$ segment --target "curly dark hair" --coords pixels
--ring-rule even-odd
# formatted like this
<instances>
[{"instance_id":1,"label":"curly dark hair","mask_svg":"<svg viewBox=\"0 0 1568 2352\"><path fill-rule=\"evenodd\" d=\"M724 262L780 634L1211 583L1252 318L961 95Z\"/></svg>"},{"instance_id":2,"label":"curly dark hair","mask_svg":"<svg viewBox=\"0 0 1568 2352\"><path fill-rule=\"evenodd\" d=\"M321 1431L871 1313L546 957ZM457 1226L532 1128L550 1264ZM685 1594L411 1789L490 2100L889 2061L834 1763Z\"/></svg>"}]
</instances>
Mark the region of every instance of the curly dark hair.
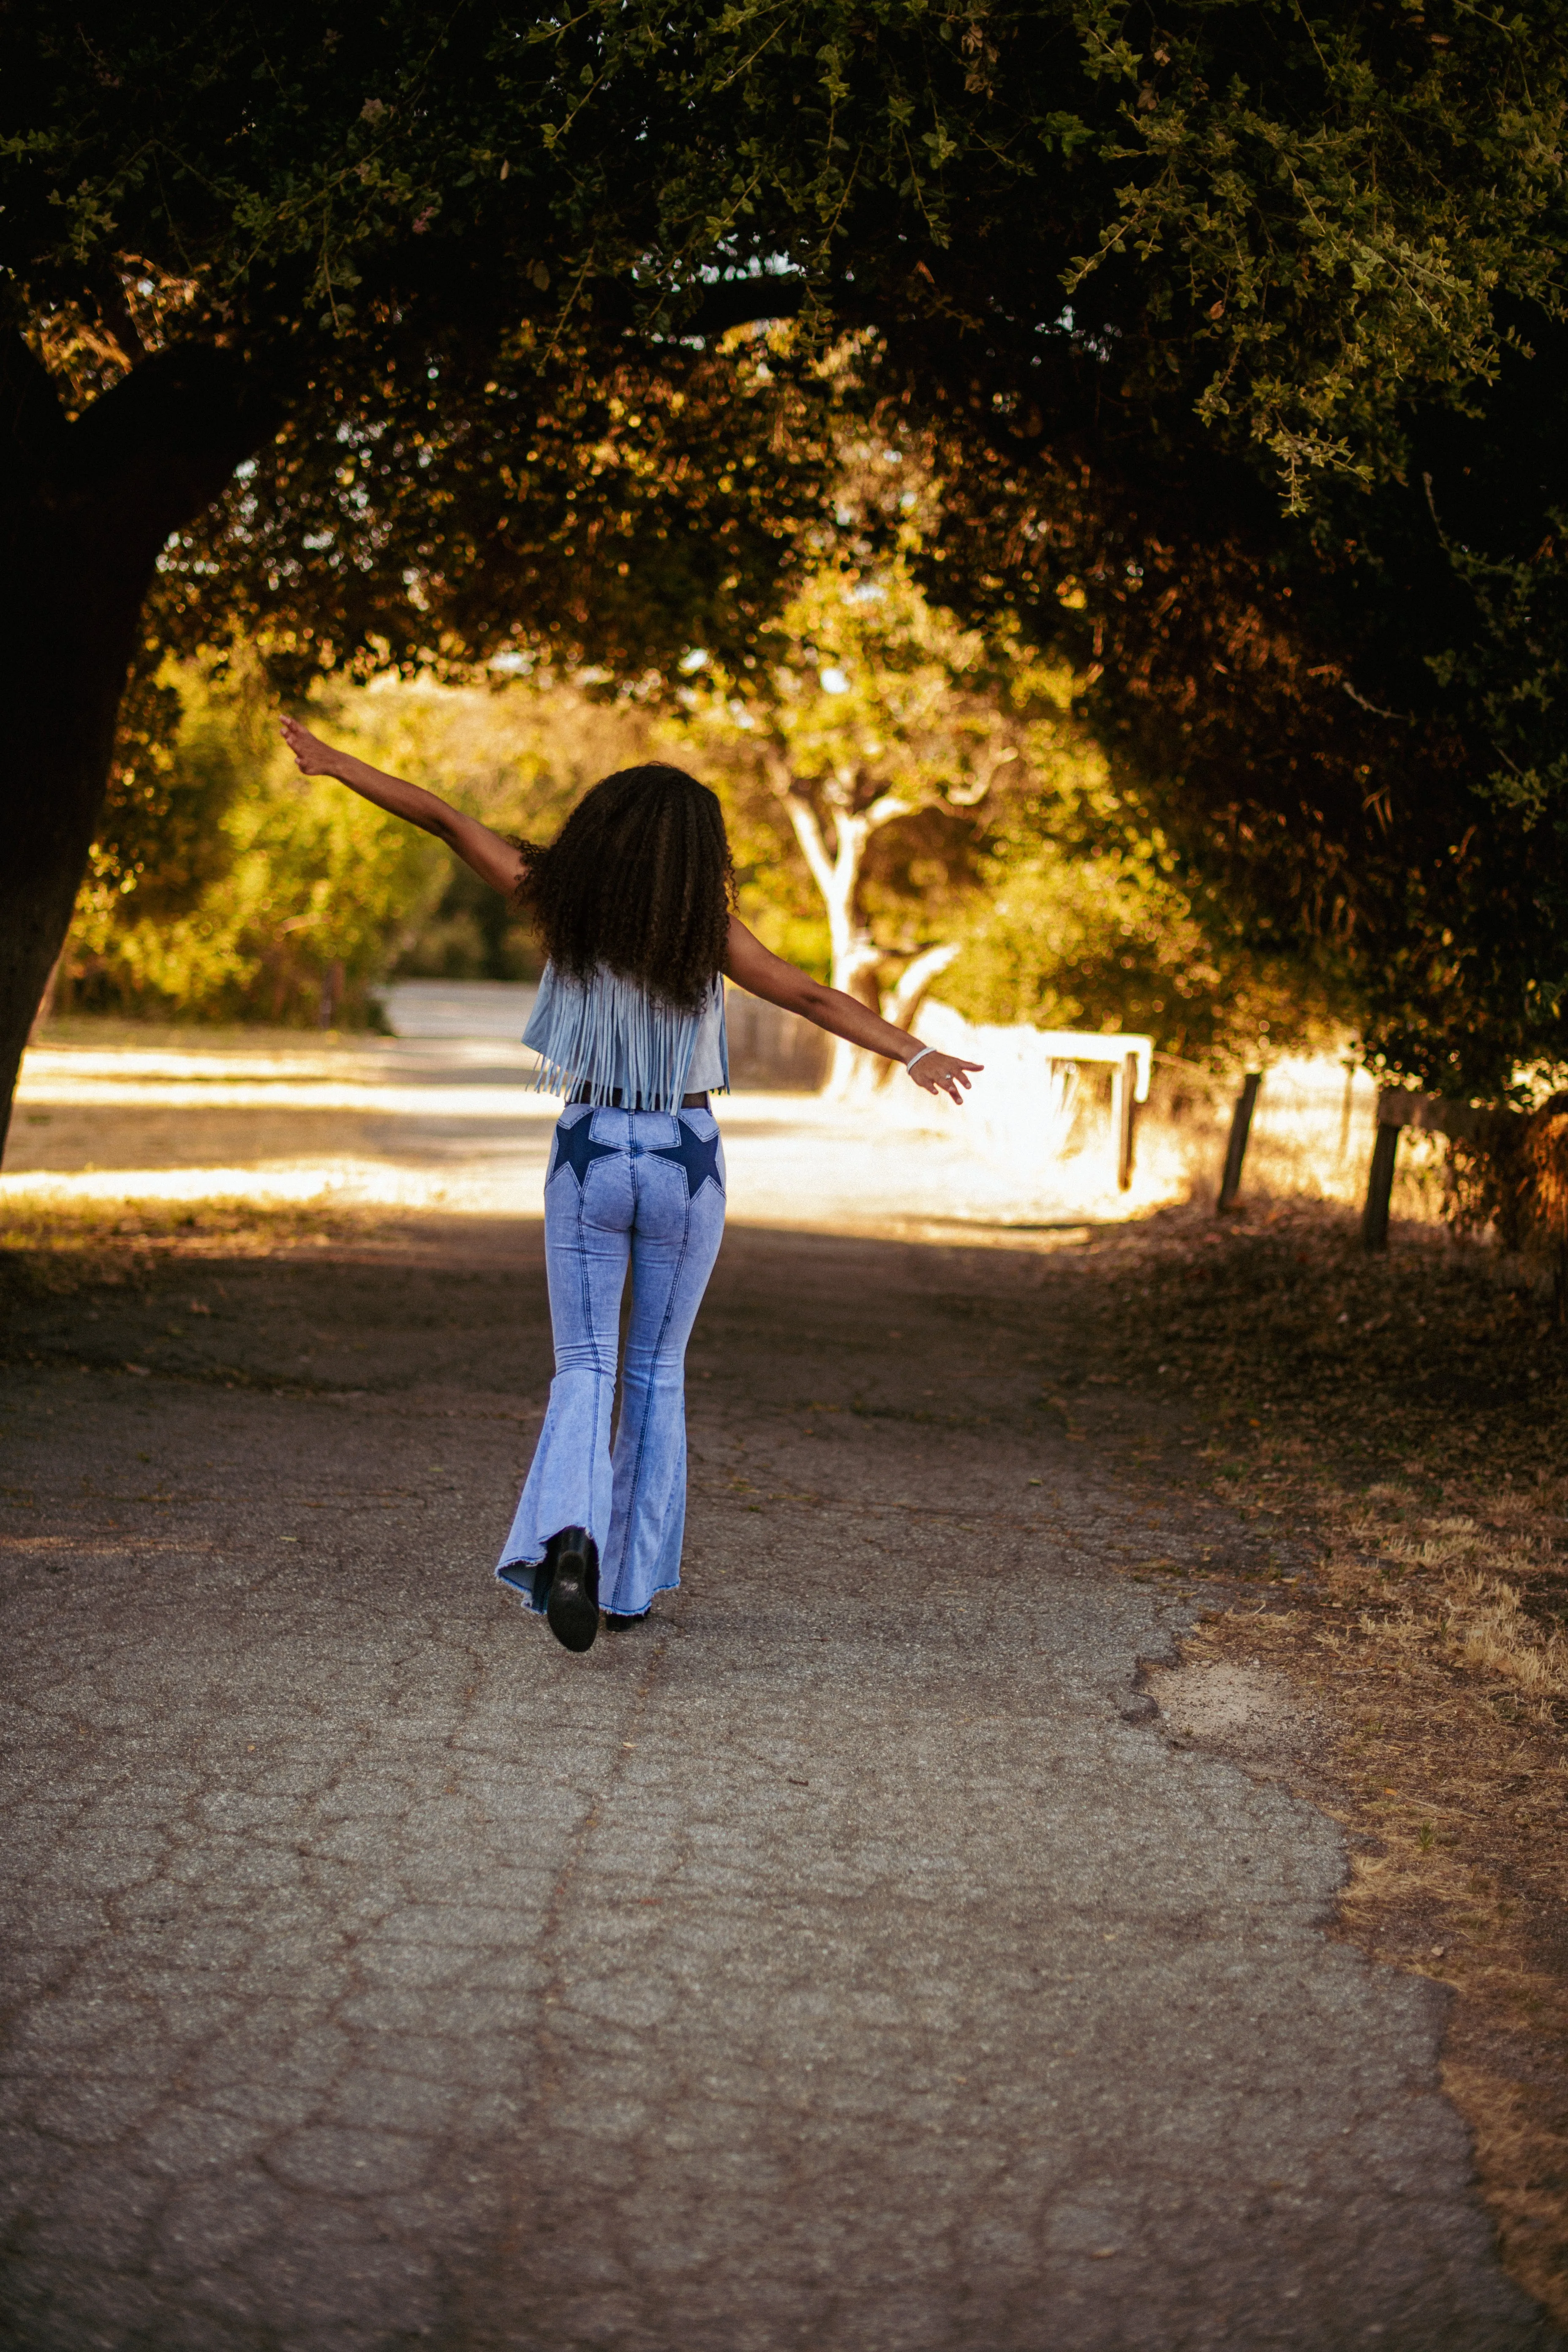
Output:
<instances>
[{"instance_id":1,"label":"curly dark hair","mask_svg":"<svg viewBox=\"0 0 1568 2352\"><path fill-rule=\"evenodd\" d=\"M600 965L640 983L651 995L685 1011L700 1011L725 955L733 871L721 810L716 795L682 770L658 762L615 772L593 786L573 812L554 842L545 847L520 842L524 865L518 898L532 912L552 963L575 978L585 979Z\"/></svg>"}]
</instances>

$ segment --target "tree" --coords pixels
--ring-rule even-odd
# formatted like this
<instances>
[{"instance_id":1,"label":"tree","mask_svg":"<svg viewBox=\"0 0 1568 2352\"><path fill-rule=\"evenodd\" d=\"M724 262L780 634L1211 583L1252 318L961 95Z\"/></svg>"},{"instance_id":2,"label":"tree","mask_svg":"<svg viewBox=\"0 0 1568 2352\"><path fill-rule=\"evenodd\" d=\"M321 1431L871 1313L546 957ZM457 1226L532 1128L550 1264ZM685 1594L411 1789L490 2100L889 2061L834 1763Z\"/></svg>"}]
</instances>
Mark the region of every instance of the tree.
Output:
<instances>
[{"instance_id":1,"label":"tree","mask_svg":"<svg viewBox=\"0 0 1568 2352\"><path fill-rule=\"evenodd\" d=\"M1447 8L1331 14L1204 7L1076 13L1080 58L1047 11L987 11L946 29L991 102L971 115L934 73L919 89L932 112L925 241L899 206L886 19L857 17L833 56L846 148L842 176L791 182L798 214L841 200L851 248L836 308L876 331L861 352L861 398L889 424L928 440L946 490L919 573L929 591L976 624L1023 626L1087 676L1084 715L1209 904L1229 899L1239 950L1317 953L1349 982L1373 1063L1448 1091L1498 1095L1521 1061L1563 1060L1568 845L1560 790L1563 484L1563 11L1552 5L1487 18Z\"/></svg>"},{"instance_id":2,"label":"tree","mask_svg":"<svg viewBox=\"0 0 1568 2352\"><path fill-rule=\"evenodd\" d=\"M1500 1099L1521 1067L1568 1064L1568 769L1562 735L1565 669L1563 519L1568 513L1568 340L1537 316L1527 350L1510 351L1468 419L1434 405L1409 415L1406 477L1325 499L1315 517L1283 520L1258 481L1209 448L1154 457L1129 440L1041 457L953 402L937 434L939 465L950 438L962 446L928 553L928 579L975 621L988 614L1077 664L1088 681L1082 708L1124 792L1170 839L1181 869L1213 908L1228 908L1236 943L1268 954L1317 954L1357 1008L1367 1057L1390 1074L1448 1093Z\"/></svg>"},{"instance_id":3,"label":"tree","mask_svg":"<svg viewBox=\"0 0 1568 2352\"><path fill-rule=\"evenodd\" d=\"M959 951L950 930L976 884L992 827L1023 793L1072 755L1065 677L960 627L920 595L901 553L881 562L856 558L853 532L827 549L780 619L784 643L763 680L738 677L705 652L684 691L682 730L700 752L722 751L725 792L733 799L744 778L784 815L826 910L830 980L902 1026L912 1026L926 991ZM837 1053L829 1086L843 1090L860 1064L853 1048Z\"/></svg>"},{"instance_id":4,"label":"tree","mask_svg":"<svg viewBox=\"0 0 1568 2352\"><path fill-rule=\"evenodd\" d=\"M0 1079L7 1091L100 814L121 697L162 551L283 435L295 454L258 467L252 520L296 561L262 573L269 635L308 666L438 655L552 625L591 656L607 599L616 658L667 656L682 614L613 591L658 533L584 535L585 507L538 499L529 454L549 417L587 433L600 389L627 367L678 391L693 339L807 302L815 331L875 326L911 401L927 371L984 383L1022 435L1047 415L1058 454L1109 416L1152 446L1208 439L1300 504L1328 476L1383 481L1400 462L1399 402L1414 391L1461 404L1497 365L1501 299L1555 302L1563 57L1547 0L1504 18L1456 9L1440 29L1418 10L1322 15L1189 0L1169 12L1064 0L1014 6L743 0L720 13L609 0L557 19L492 5L437 21L407 1L220 16L139 0L60 13L18 0L0 33L0 246L11 316L0 366L0 475L12 773L0 914ZM700 530L646 602L698 592L704 619L763 620L786 544L749 488L763 530L703 569ZM491 430L512 434L520 499L539 519L492 568L488 540L504 499L470 495ZM666 467L637 451L636 510L689 514L694 477L724 484L723 448L707 445ZM308 512L355 541L347 567L310 562ZM590 577L564 622L552 593L571 562ZM192 572L219 627L231 536L221 572ZM353 477L323 495L342 425ZM428 629L400 619L399 585L434 617ZM592 466L564 468L598 502Z\"/></svg>"},{"instance_id":5,"label":"tree","mask_svg":"<svg viewBox=\"0 0 1568 2352\"><path fill-rule=\"evenodd\" d=\"M595 159L553 159L541 123L568 101L556 50L532 20L489 10L435 32L425 10L274 8L266 19L120 4L62 18L38 5L10 10L0 40L0 247L9 313L0 348L1 641L9 721L0 920L0 1100L6 1104L33 1010L58 950L100 818L125 682L139 660L149 682L166 646L264 625L279 674L299 687L314 668L477 656L523 635L634 667L671 658L700 630L740 653L779 591L810 469L805 440L774 415L748 439L746 410L788 407L787 383L669 337L635 348L631 254L652 217L630 174L620 191L622 239L596 292L558 290L587 215ZM688 321L708 336L760 307L753 287L714 290ZM126 764L146 777L150 688L143 685ZM738 462L708 429L721 406Z\"/></svg>"}]
</instances>

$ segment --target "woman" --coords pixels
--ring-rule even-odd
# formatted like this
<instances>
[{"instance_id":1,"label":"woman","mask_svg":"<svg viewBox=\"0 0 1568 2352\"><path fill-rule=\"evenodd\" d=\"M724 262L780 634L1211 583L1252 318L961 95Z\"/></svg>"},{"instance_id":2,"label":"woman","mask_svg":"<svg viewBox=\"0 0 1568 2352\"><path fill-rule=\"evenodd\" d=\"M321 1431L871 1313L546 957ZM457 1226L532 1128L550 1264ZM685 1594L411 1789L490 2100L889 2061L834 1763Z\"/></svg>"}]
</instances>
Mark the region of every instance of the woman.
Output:
<instances>
[{"instance_id":1,"label":"woman","mask_svg":"<svg viewBox=\"0 0 1568 2352\"><path fill-rule=\"evenodd\" d=\"M610 775L589 791L549 848L510 843L429 793L325 745L293 719L281 730L302 773L328 775L445 842L489 884L530 909L550 956L524 1041L540 1054L541 1080L567 1097L555 1133L544 1195L546 1256L556 1364L547 1416L497 1572L574 1652L592 1645L601 1619L616 1631L643 1621L656 1593L678 1584L685 1510L684 1353L723 1232L725 1164L709 1094L729 1088L722 978L903 1066L918 1086L960 1103L975 1065L941 1053L767 951L731 910L732 871L719 801L682 770L654 763ZM629 1261L633 1285L617 1428L611 1443L621 1295Z\"/></svg>"}]
</instances>

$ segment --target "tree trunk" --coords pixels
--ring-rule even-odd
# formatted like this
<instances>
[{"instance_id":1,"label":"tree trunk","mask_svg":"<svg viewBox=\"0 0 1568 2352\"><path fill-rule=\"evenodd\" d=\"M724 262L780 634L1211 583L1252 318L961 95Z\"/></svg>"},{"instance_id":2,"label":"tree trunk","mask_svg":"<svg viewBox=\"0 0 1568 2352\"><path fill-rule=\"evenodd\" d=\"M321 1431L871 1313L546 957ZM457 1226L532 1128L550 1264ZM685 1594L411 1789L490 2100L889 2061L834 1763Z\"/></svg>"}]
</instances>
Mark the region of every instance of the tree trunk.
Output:
<instances>
[{"instance_id":1,"label":"tree trunk","mask_svg":"<svg viewBox=\"0 0 1568 2352\"><path fill-rule=\"evenodd\" d=\"M881 954L857 917L857 898L867 843L882 825L910 812L909 804L889 793L859 813L851 809L847 784L840 796L829 795L834 828L834 846L830 855L819 819L809 799L796 786L782 759L775 759L772 771L774 789L788 815L810 870L823 898L829 926L832 985L880 1011L880 993L872 977ZM852 1091L868 1059L862 1050L836 1037L825 1094L839 1099Z\"/></svg>"},{"instance_id":2,"label":"tree trunk","mask_svg":"<svg viewBox=\"0 0 1568 2352\"><path fill-rule=\"evenodd\" d=\"M91 581L85 578L87 550L65 531L54 531L16 565L0 612L0 687L7 714L3 776L5 854L0 863L0 1144L4 1139L18 1068L42 994L61 950L100 809L113 749L118 708L135 644L136 624L150 564L135 582L111 581L109 563Z\"/></svg>"},{"instance_id":3,"label":"tree trunk","mask_svg":"<svg viewBox=\"0 0 1568 2352\"><path fill-rule=\"evenodd\" d=\"M118 709L137 644L140 613L163 544L220 493L236 466L268 427L245 393L237 362L205 348L156 354L68 423L48 376L18 337L0 350L0 666L6 720L0 781L0 1147L3 1150L17 1072L37 1010L65 938L103 801L113 752Z\"/></svg>"}]
</instances>

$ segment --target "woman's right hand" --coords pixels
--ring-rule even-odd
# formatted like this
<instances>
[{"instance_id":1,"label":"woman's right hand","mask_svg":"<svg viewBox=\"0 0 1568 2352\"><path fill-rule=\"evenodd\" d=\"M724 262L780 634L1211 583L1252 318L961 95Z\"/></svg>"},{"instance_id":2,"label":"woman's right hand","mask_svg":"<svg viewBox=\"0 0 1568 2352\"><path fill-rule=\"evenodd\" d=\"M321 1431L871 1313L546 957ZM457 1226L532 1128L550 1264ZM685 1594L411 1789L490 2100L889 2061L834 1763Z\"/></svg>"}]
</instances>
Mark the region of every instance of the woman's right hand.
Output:
<instances>
[{"instance_id":1,"label":"woman's right hand","mask_svg":"<svg viewBox=\"0 0 1568 2352\"><path fill-rule=\"evenodd\" d=\"M916 1085L932 1093L944 1093L956 1103L961 1103L971 1083L968 1073L983 1071L984 1066L931 1049L919 1054L912 1066L906 1064L907 1073Z\"/></svg>"},{"instance_id":2,"label":"woman's right hand","mask_svg":"<svg viewBox=\"0 0 1568 2352\"><path fill-rule=\"evenodd\" d=\"M280 722L280 731L289 749L295 758L300 772L306 775L336 774L341 756L292 717L284 717Z\"/></svg>"},{"instance_id":3,"label":"woman's right hand","mask_svg":"<svg viewBox=\"0 0 1568 2352\"><path fill-rule=\"evenodd\" d=\"M374 804L432 835L460 856L484 881L509 897L516 893L524 877L523 859L518 845L453 807L425 788L376 769L351 752L327 745L292 717L280 719L282 737L304 775L330 775Z\"/></svg>"}]
</instances>

